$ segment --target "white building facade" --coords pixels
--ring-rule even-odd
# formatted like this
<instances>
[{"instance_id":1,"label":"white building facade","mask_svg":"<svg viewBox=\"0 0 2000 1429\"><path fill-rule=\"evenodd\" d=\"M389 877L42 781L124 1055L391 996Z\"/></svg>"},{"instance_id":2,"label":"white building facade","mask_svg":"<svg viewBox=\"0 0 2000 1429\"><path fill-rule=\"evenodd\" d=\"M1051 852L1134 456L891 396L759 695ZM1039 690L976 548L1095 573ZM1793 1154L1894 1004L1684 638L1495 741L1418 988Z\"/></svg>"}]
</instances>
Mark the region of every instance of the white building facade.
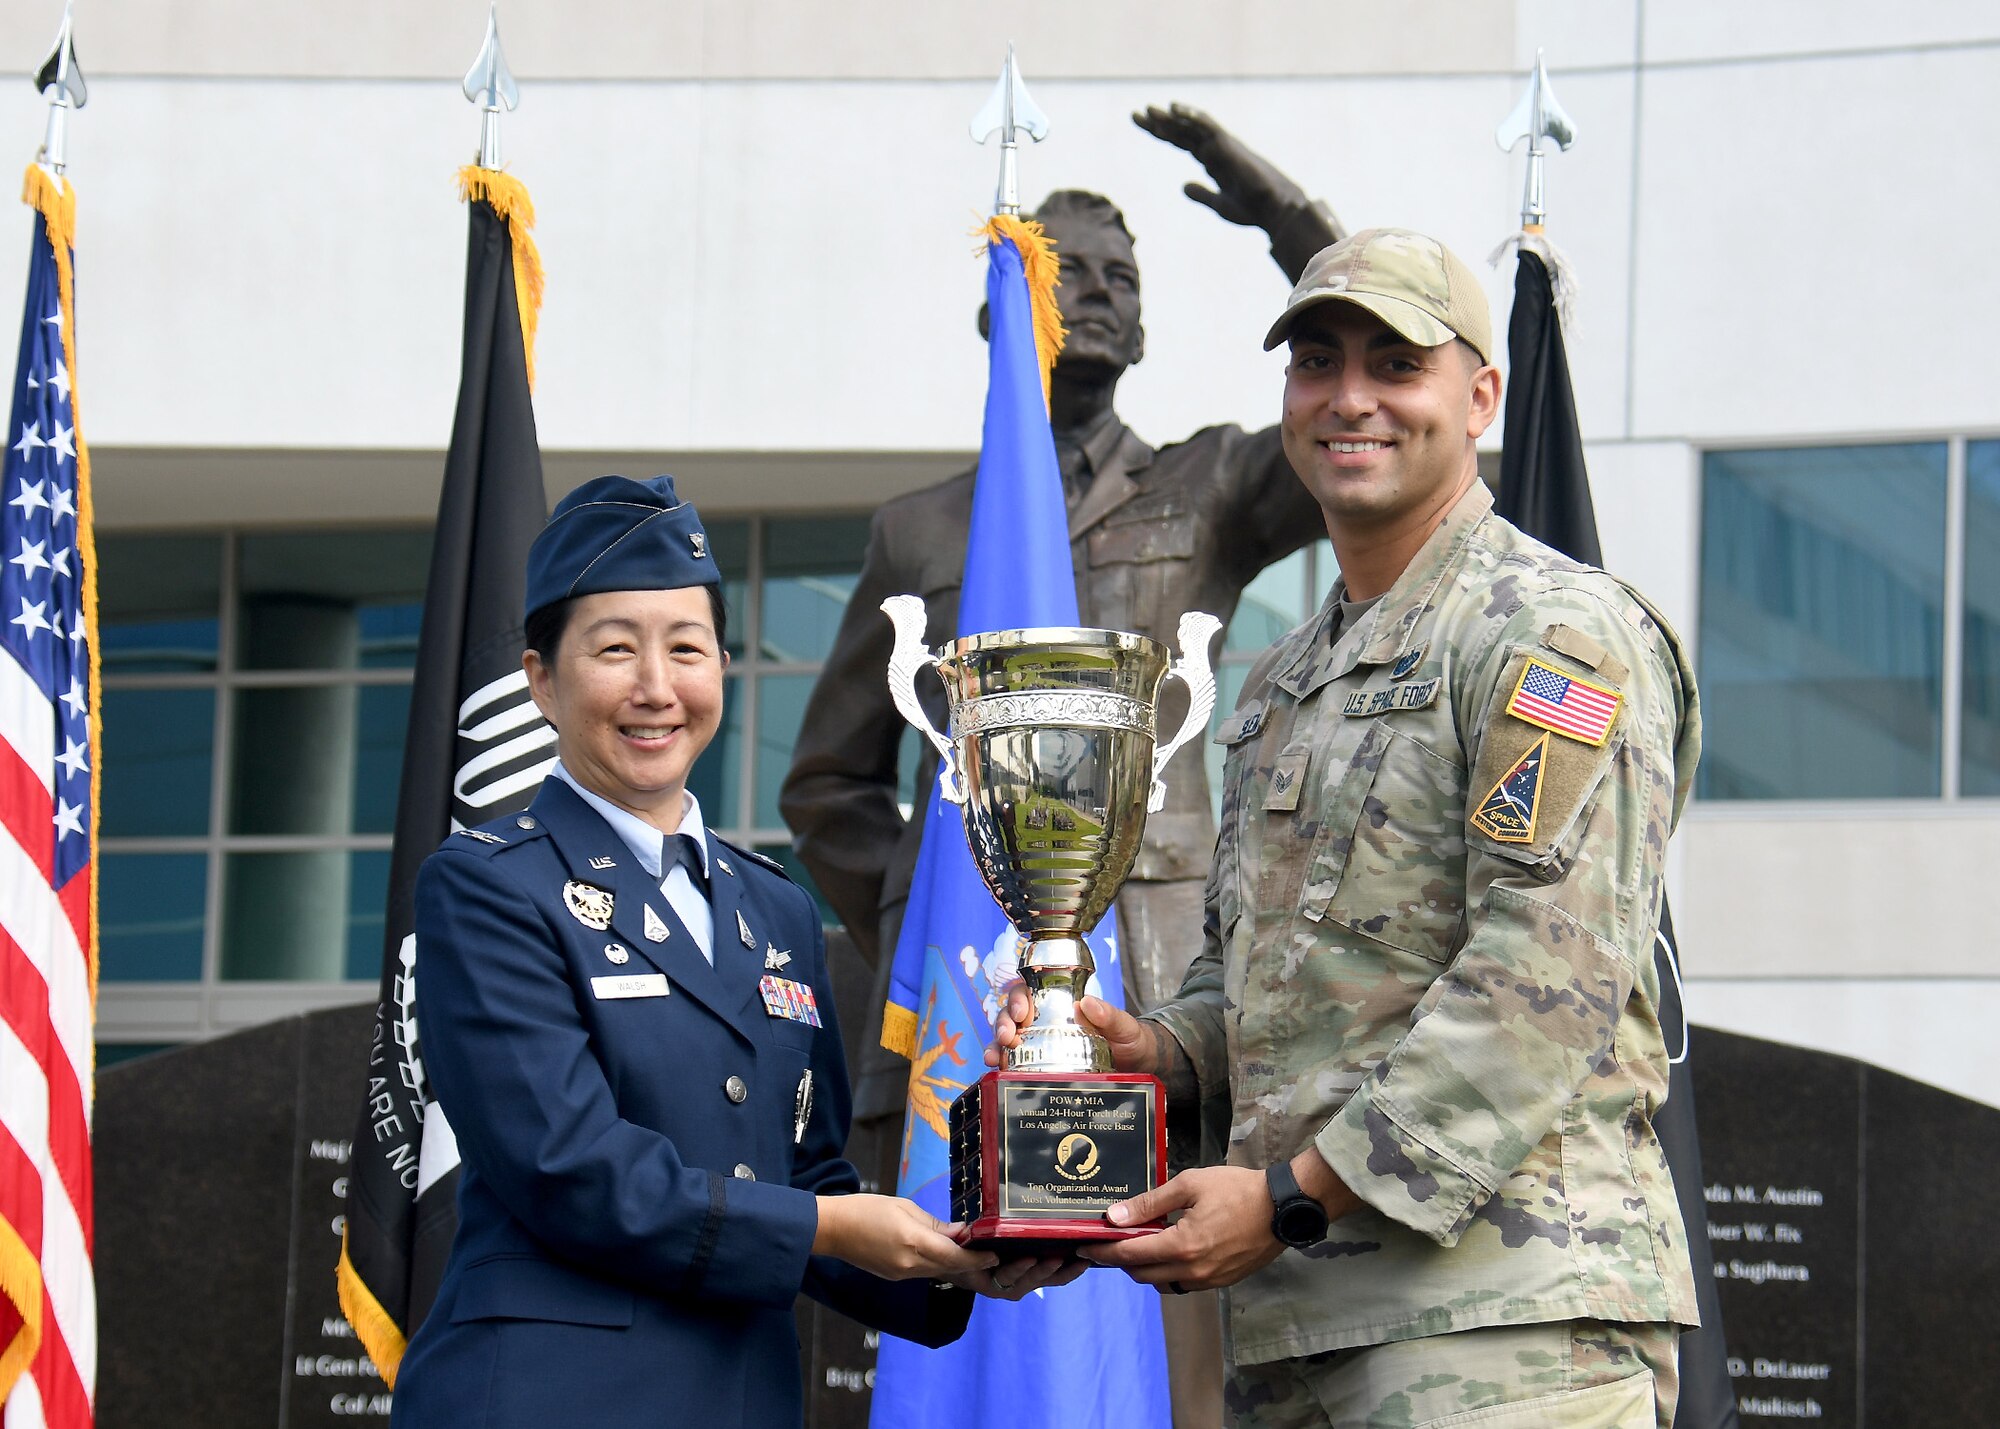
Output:
<instances>
[{"instance_id":1,"label":"white building facade","mask_svg":"<svg viewBox=\"0 0 2000 1429\"><path fill-rule=\"evenodd\" d=\"M2000 961L1982 891L2000 879L2000 277L1990 252L2000 225L2000 12L1969 0L1896 8L1845 0L1619 0L1022 4L1006 12L904 0L829 8L788 0L514 4L499 19L523 102L504 127L508 165L533 191L547 273L535 402L551 496L598 472L674 472L712 523L742 633L704 807L724 831L781 852L776 783L877 503L963 467L977 441L985 357L973 323L984 273L968 233L990 202L997 159L966 136L1010 38L1054 132L1021 156L1026 194L1077 186L1110 195L1139 237L1148 345L1118 399L1125 420L1156 444L1210 423L1275 421L1283 360L1258 342L1287 290L1258 233L1230 227L1180 194L1199 166L1129 124L1133 108L1178 100L1202 106L1354 226L1411 225L1476 261L1517 225L1523 162L1492 142L1539 47L1580 141L1549 164L1550 231L1582 281L1569 344L1607 562L1654 595L1696 649L1709 727L1702 785L1678 836L1671 879L1696 1020L1856 1055L1989 1101L2000 1100ZM79 188L79 395L96 481L106 625L101 1043L108 1057L370 995L423 563L457 383L466 220L451 186L479 128L457 85L484 25L484 5L309 7L95 0L77 19L91 102L71 123L71 176ZM1237 619L1234 659L1306 614L1332 577L1324 547L1265 575ZM0 15L0 48L19 72L39 64L58 13ZM43 108L25 82L0 101L0 129L30 158ZM24 271L31 212L0 215L0 282ZM1513 284L1507 263L1488 282L1500 328Z\"/></svg>"}]
</instances>

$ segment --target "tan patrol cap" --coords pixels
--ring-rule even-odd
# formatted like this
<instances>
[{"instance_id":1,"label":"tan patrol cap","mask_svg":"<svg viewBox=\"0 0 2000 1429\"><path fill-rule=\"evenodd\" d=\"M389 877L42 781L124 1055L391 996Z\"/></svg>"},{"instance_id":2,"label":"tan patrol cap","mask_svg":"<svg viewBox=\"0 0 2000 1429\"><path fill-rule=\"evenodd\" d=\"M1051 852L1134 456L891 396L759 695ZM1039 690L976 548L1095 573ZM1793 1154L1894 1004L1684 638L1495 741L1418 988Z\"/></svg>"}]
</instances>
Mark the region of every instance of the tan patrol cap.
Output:
<instances>
[{"instance_id":1,"label":"tan patrol cap","mask_svg":"<svg viewBox=\"0 0 2000 1429\"><path fill-rule=\"evenodd\" d=\"M1284 311L1268 332L1263 348L1270 351L1286 340L1299 314L1326 301L1346 301L1372 312L1406 339L1429 348L1460 338L1473 347L1484 361L1491 362L1492 344L1488 301L1475 275L1458 257L1435 239L1404 229L1378 228L1360 231L1320 251L1307 266Z\"/></svg>"}]
</instances>

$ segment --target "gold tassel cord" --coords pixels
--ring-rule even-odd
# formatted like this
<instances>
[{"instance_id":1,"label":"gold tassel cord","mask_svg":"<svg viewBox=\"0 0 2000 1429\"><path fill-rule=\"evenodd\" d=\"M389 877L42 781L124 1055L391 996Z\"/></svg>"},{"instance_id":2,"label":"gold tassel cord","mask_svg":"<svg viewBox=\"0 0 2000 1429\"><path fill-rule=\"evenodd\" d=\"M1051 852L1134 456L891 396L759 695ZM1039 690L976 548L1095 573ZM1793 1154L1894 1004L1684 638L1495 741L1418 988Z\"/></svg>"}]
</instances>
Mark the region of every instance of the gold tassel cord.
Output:
<instances>
[{"instance_id":1,"label":"gold tassel cord","mask_svg":"<svg viewBox=\"0 0 2000 1429\"><path fill-rule=\"evenodd\" d=\"M918 1019L914 1010L889 1002L885 1006L880 1043L886 1050L909 1059L914 1059Z\"/></svg>"},{"instance_id":2,"label":"gold tassel cord","mask_svg":"<svg viewBox=\"0 0 2000 1429\"><path fill-rule=\"evenodd\" d=\"M535 342L539 313L544 293L545 275L538 248L531 234L535 219L532 201L523 182L504 172L468 165L458 170L457 181L462 201L485 201L508 225L527 376L531 392L536 378Z\"/></svg>"},{"instance_id":3,"label":"gold tassel cord","mask_svg":"<svg viewBox=\"0 0 2000 1429\"><path fill-rule=\"evenodd\" d=\"M407 1342L405 1334L369 1289L349 1259L346 1232L343 1228L341 1250L336 1271L338 1298L344 1315L387 1385L393 1390Z\"/></svg>"},{"instance_id":4,"label":"gold tassel cord","mask_svg":"<svg viewBox=\"0 0 2000 1429\"><path fill-rule=\"evenodd\" d=\"M94 500L89 453L83 434L76 348L73 250L75 245L76 199L74 185L36 164L28 165L24 178L23 201L42 215L57 270L61 339L70 384L69 399L77 466L77 548L82 576L81 604L88 655L91 849L98 847L102 803L101 790L102 709L97 562L94 541ZM98 946L99 924L97 875L93 866L88 897L87 967L93 1020L96 1006L99 966Z\"/></svg>"},{"instance_id":5,"label":"gold tassel cord","mask_svg":"<svg viewBox=\"0 0 2000 1429\"><path fill-rule=\"evenodd\" d=\"M986 243L1012 242L1021 257L1030 297L1034 331L1045 403L1049 402L1053 367L1067 337L1054 292L1060 281L1060 266L1053 243L1039 222L1001 213L991 218L977 230Z\"/></svg>"}]
</instances>

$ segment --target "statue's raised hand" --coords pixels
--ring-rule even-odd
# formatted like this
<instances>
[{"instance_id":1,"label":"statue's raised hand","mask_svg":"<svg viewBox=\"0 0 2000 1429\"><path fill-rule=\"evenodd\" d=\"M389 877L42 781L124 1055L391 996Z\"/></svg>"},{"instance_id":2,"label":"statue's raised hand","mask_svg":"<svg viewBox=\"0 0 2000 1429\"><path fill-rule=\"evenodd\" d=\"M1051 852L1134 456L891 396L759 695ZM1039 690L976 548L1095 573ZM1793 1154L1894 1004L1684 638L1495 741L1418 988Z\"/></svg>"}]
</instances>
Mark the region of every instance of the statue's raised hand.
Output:
<instances>
[{"instance_id":1,"label":"statue's raised hand","mask_svg":"<svg viewBox=\"0 0 2000 1429\"><path fill-rule=\"evenodd\" d=\"M1186 195L1234 224L1256 227L1271 233L1308 200L1303 190L1275 166L1232 135L1203 110L1177 103L1165 108L1151 106L1132 115L1136 126L1190 154L1206 169L1215 187L1190 182L1183 187Z\"/></svg>"}]
</instances>

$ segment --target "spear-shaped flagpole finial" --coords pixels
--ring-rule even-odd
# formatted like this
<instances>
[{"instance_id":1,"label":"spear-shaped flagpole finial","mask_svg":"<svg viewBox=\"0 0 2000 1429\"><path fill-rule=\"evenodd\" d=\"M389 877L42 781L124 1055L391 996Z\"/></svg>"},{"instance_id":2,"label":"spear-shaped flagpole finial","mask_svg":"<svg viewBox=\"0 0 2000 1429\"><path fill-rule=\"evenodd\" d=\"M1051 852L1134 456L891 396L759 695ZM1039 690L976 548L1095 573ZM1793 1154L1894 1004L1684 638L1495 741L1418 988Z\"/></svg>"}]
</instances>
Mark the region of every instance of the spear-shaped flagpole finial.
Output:
<instances>
[{"instance_id":1,"label":"spear-shaped flagpole finial","mask_svg":"<svg viewBox=\"0 0 2000 1429\"><path fill-rule=\"evenodd\" d=\"M519 101L518 86L506 62L497 27L497 0L489 4L488 20L480 52L464 78L462 86L465 98L483 108L477 167L496 171L502 167L500 140L500 113L516 109Z\"/></svg>"},{"instance_id":2,"label":"spear-shaped flagpole finial","mask_svg":"<svg viewBox=\"0 0 2000 1429\"><path fill-rule=\"evenodd\" d=\"M66 0L58 34L49 56L33 77L37 90L49 105L44 140L36 161L59 177L66 168L66 121L70 110L83 108L87 101L87 86L76 57L73 41L72 5Z\"/></svg>"},{"instance_id":3,"label":"spear-shaped flagpole finial","mask_svg":"<svg viewBox=\"0 0 2000 1429\"><path fill-rule=\"evenodd\" d=\"M1556 99L1549 81L1540 49L1525 94L1495 132L1496 142L1503 151L1511 151L1524 136L1528 140L1527 167L1521 218L1524 231L1541 232L1546 218L1542 139L1551 139L1559 150L1567 150L1575 140L1575 125Z\"/></svg>"},{"instance_id":4,"label":"spear-shaped flagpole finial","mask_svg":"<svg viewBox=\"0 0 2000 1429\"><path fill-rule=\"evenodd\" d=\"M1049 121L1030 96L1017 68L1013 45L1010 41L1002 71L994 91L969 124L973 140L982 145L997 132L1001 138L1001 163L995 199L995 213L1018 216L1020 209L1017 164L1017 136L1024 133L1034 142L1040 142L1049 132Z\"/></svg>"}]
</instances>

